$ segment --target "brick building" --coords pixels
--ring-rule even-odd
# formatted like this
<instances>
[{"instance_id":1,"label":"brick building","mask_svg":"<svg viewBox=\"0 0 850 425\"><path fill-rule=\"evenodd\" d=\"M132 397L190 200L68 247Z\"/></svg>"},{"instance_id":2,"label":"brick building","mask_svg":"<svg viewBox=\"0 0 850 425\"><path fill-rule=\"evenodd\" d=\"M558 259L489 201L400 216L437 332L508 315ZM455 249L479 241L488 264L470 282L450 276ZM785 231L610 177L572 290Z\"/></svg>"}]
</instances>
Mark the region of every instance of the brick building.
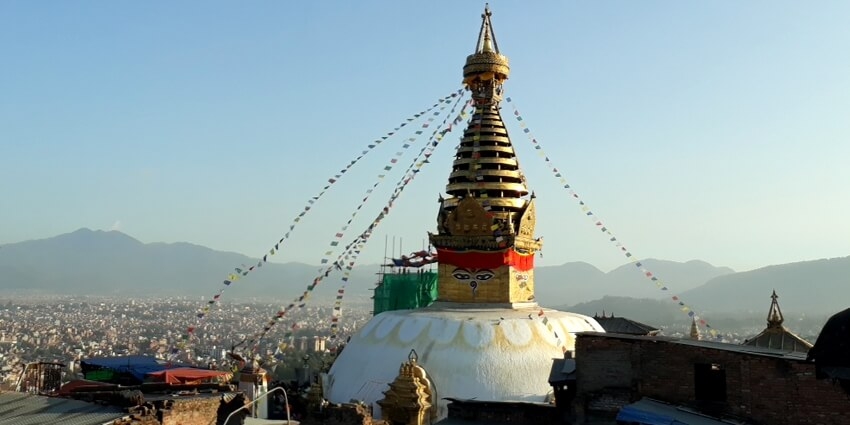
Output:
<instances>
[{"instance_id":1,"label":"brick building","mask_svg":"<svg viewBox=\"0 0 850 425\"><path fill-rule=\"evenodd\" d=\"M577 395L573 405L581 422L593 417L614 417L623 406L647 397L689 407L714 417L737 419L758 424L784 425L827 424L846 424L850 413L850 395L832 380L817 378L814 363L807 362L804 354L745 346L653 336L636 336L587 332L578 335L576 345Z\"/></svg>"}]
</instances>

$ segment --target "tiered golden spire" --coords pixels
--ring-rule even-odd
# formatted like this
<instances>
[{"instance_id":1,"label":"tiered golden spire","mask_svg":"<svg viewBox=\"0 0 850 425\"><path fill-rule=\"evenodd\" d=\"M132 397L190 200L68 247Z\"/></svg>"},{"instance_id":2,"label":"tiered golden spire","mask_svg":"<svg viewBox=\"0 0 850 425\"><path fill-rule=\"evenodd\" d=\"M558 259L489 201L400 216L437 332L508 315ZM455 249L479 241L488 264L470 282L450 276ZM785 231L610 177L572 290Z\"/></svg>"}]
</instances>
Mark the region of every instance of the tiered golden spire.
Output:
<instances>
[{"instance_id":1,"label":"tiered golden spire","mask_svg":"<svg viewBox=\"0 0 850 425\"><path fill-rule=\"evenodd\" d=\"M436 234L430 234L430 241L439 253L439 301L466 304L494 303L498 304L523 305L534 302L533 262L535 252L541 248L541 240L533 238L536 218L533 194L529 197L526 180L520 169L515 151L500 113L500 103L503 98L503 84L508 78L510 71L508 58L501 54L494 34L489 7L485 9L475 50L466 60L463 70L463 83L471 94L474 111L457 149L446 189L449 197L441 201Z\"/></svg>"},{"instance_id":2,"label":"tiered golden spire","mask_svg":"<svg viewBox=\"0 0 850 425\"><path fill-rule=\"evenodd\" d=\"M499 104L502 100L503 84L510 72L508 58L500 53L493 31L490 8L485 8L475 52L468 56L463 70L465 87L471 92L474 105L473 115L458 147L446 191L451 197L442 201L438 227L440 235L493 235L491 228L495 225L507 239L521 233L530 239L517 248L531 250L539 249L539 245L532 242L534 221L533 202L525 198L529 193L525 178L520 169L516 154L501 116ZM491 220L486 223L460 223L460 217L452 214L465 199L476 199ZM470 218L483 212L473 205L467 205L464 215ZM520 232L521 220L524 215L528 226ZM468 248L487 248L486 245ZM511 240L506 242L509 246L513 245ZM433 241L439 246L441 241ZM464 231L464 224L469 228Z\"/></svg>"}]
</instances>

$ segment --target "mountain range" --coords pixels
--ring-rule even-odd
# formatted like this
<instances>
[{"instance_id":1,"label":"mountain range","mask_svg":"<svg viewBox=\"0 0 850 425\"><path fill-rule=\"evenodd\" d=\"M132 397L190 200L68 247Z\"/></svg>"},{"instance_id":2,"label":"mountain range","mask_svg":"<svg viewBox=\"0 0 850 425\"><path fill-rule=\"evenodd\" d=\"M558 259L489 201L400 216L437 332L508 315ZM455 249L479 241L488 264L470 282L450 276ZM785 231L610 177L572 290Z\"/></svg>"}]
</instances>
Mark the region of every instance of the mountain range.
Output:
<instances>
[{"instance_id":1,"label":"mountain range","mask_svg":"<svg viewBox=\"0 0 850 425\"><path fill-rule=\"evenodd\" d=\"M745 311L765 311L772 290L780 294L784 311L817 312L826 314L846 308L850 300L850 256L772 266L738 273L727 267L717 267L703 261L695 260L682 263L655 259L641 260L644 266L662 279L671 290L661 291L630 263L606 273L587 263L575 262L535 268L535 285L538 302L546 306L573 306L584 308L604 309L603 297L615 296L621 310L633 298L649 298L674 307L670 297L676 295L701 311L717 314ZM0 245L0 292L117 296L185 296L210 297L222 286L222 281L236 266L256 264L257 260L238 253L217 251L189 243L143 243L121 232L84 229L46 239ZM300 263L269 263L228 287L227 297L285 300L298 296L319 273L319 267ZM356 266L351 272L348 300L367 302L376 281L377 265ZM313 292L318 303L332 300L340 284L339 275L335 273Z\"/></svg>"}]
</instances>

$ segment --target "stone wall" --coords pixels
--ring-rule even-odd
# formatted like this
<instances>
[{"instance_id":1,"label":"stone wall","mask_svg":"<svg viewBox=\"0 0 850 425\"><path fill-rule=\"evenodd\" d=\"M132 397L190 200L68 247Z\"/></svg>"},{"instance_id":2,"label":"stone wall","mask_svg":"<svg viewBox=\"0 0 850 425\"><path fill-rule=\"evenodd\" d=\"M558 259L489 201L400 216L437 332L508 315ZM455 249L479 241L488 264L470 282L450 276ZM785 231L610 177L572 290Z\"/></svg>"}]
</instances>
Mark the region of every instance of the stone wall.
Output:
<instances>
[{"instance_id":1,"label":"stone wall","mask_svg":"<svg viewBox=\"0 0 850 425\"><path fill-rule=\"evenodd\" d=\"M582 409L615 412L623 405L646 397L689 406L714 415L746 418L756 422L776 425L845 424L850 416L850 397L839 385L827 380L816 380L814 364L788 357L759 355L737 351L737 346L721 344L694 344L679 343L672 339L653 337L643 338L608 336L600 334L583 334L578 337L576 345L578 408ZM696 365L722 370L725 377L725 401L696 400Z\"/></svg>"},{"instance_id":2,"label":"stone wall","mask_svg":"<svg viewBox=\"0 0 850 425\"><path fill-rule=\"evenodd\" d=\"M319 412L312 412L305 418L301 420L301 425L389 425L385 421L373 419L368 408L359 404L344 404L340 405L327 405Z\"/></svg>"},{"instance_id":3,"label":"stone wall","mask_svg":"<svg viewBox=\"0 0 850 425\"><path fill-rule=\"evenodd\" d=\"M218 417L218 409L222 399L220 397L195 397L184 399L175 399L170 403L163 406L159 412L161 425L209 425L216 424Z\"/></svg>"},{"instance_id":4,"label":"stone wall","mask_svg":"<svg viewBox=\"0 0 850 425\"><path fill-rule=\"evenodd\" d=\"M235 397L229 402L223 401L221 395L213 393L182 398L148 401L142 405L129 408L126 417L114 421L111 425L221 425L229 414L246 403L244 395L240 394ZM231 419L230 424L242 423L241 419L246 415L237 414Z\"/></svg>"}]
</instances>

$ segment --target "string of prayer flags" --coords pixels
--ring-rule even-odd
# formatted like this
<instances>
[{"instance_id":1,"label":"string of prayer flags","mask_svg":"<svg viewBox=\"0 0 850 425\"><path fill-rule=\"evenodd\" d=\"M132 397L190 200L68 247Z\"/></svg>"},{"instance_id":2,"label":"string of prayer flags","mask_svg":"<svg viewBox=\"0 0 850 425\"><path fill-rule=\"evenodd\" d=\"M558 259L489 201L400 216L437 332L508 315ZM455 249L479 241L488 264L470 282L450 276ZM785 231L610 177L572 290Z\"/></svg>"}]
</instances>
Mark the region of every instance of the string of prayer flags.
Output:
<instances>
[{"instance_id":1,"label":"string of prayer flags","mask_svg":"<svg viewBox=\"0 0 850 425\"><path fill-rule=\"evenodd\" d=\"M339 231L335 234L334 238L330 243L330 247L337 247L344 236L344 233L352 223L362 209L367 203L371 195L383 180L386 174L382 173L377 176L377 180L373 184L366 192L360 203L356 207ZM384 173L392 170L398 160L417 140L417 135L407 139L402 146L402 150L398 151L390 160L388 165L383 168ZM439 117L448 106L448 103L444 103L441 107L425 120L421 127L426 128ZM330 258L333 254L333 250L328 250L320 260L320 264L323 265L330 263ZM451 110L452 112L463 97L458 96ZM421 130L416 132L421 135ZM451 111L446 118L451 115Z\"/></svg>"},{"instance_id":2,"label":"string of prayer flags","mask_svg":"<svg viewBox=\"0 0 850 425\"><path fill-rule=\"evenodd\" d=\"M437 128L438 129L443 128L443 130L434 130L430 137L433 141L422 148L416 158L408 167L405 172L404 176L397 184L395 189L382 213L381 212L366 231L371 232L377 225L388 213L389 209L400 195L403 190L410 182L426 163L429 163L427 159L431 156L436 148L445 136L456 124L462 117L467 116L466 111L466 107L471 106L471 100L464 107L452 123L446 124L448 116ZM335 339L338 334L338 323L341 316L341 309L344 291L347 282L347 278L343 276L343 284L341 288L342 292L337 296L331 318L331 339ZM459 102L455 103L448 115L452 115ZM356 261L356 256L353 256L352 261L348 267L353 267ZM421 160L424 156L425 160Z\"/></svg>"},{"instance_id":3,"label":"string of prayer flags","mask_svg":"<svg viewBox=\"0 0 850 425\"><path fill-rule=\"evenodd\" d=\"M533 147L538 153L563 188L568 191L570 197L577 201L581 211L590 219L596 228L606 235L607 239L640 271L643 276L649 280L661 291L669 291L668 286L652 272L626 247L622 243L584 201L574 189L544 151L540 143L532 135L519 111L513 103L511 98L507 96L506 101L511 105L516 119ZM709 334L716 338L720 337L719 333L703 318L696 314L692 307L684 303L677 294L670 298L677 303L682 311L708 330Z\"/></svg>"},{"instance_id":4,"label":"string of prayer flags","mask_svg":"<svg viewBox=\"0 0 850 425\"><path fill-rule=\"evenodd\" d=\"M445 136L449 132L468 115L465 107L472 106L471 100L466 104L459 114L451 123L447 124L447 118L453 114L459 102L459 99L452 108L449 114L434 131L430 136L431 142L421 149L416 158L408 167L405 171L404 176L397 184L395 189L382 213L372 223L366 231L371 232L388 213L390 208L398 197L405 186L408 185L425 164L430 163L428 159ZM343 278L342 292L337 296L331 318L331 339L335 339L338 334L338 323L341 316L341 311L344 289L348 280L346 275ZM347 267L348 271L356 262L356 255L352 255L352 261Z\"/></svg>"},{"instance_id":5,"label":"string of prayer flags","mask_svg":"<svg viewBox=\"0 0 850 425\"><path fill-rule=\"evenodd\" d=\"M566 353L567 349L565 342L558 334L554 327L552 323L546 315L544 309L541 308L537 313L538 319L542 324L542 325L546 327L548 331L553 333L556 341L556 345L560 348L563 353ZM530 313L529 315L529 319L534 319Z\"/></svg>"},{"instance_id":6,"label":"string of prayer flags","mask_svg":"<svg viewBox=\"0 0 850 425\"><path fill-rule=\"evenodd\" d=\"M348 263L345 267L345 271L341 279L342 284L337 293L332 311L331 324L331 339L335 339L338 334L338 330L339 320L342 314L342 301L345 293L346 287L349 281L353 267L365 243L361 242L358 246L359 249L354 251Z\"/></svg>"},{"instance_id":7,"label":"string of prayer flags","mask_svg":"<svg viewBox=\"0 0 850 425\"><path fill-rule=\"evenodd\" d=\"M405 174L399 181L385 206L367 228L349 244L345 248L333 263L324 268L307 288L301 296L288 305L280 309L275 316L264 329L254 334L248 344L255 353L258 348L259 341L263 339L272 327L276 323L297 307L302 308L310 293L327 277L335 270L339 270L346 256L351 257L355 251L358 255L362 248L372 235L374 230L389 213L396 201L403 191L415 177L427 161L420 161L422 157L430 156L439 144L440 140L451 130L450 125L447 131L443 132L435 130L432 136L435 140L425 146L409 168L410 172ZM464 107L458 117L464 116L466 107ZM343 293L338 293L338 301L342 300ZM446 122L451 113L442 121ZM354 266L353 260L349 265ZM454 105L460 104L459 100ZM451 111L454 112L454 106Z\"/></svg>"},{"instance_id":8,"label":"string of prayer flags","mask_svg":"<svg viewBox=\"0 0 850 425\"><path fill-rule=\"evenodd\" d=\"M294 219L288 230L268 252L254 265L234 268L235 273L231 273L222 281L222 285L209 301L196 314L198 324L187 328L185 338L190 340L196 329L200 328L203 321L211 311L211 306L218 302L226 289L235 282L244 277L267 262L269 258L279 252L281 246L304 216L311 210L313 206L327 191L336 182L368 153L408 124L426 115L441 105L448 104L452 98L462 99L463 89L459 89L440 99L430 107L413 115L382 136L371 143L356 157L352 160L338 173L328 179L327 183L317 195L308 199L307 204L303 209Z\"/></svg>"}]
</instances>

